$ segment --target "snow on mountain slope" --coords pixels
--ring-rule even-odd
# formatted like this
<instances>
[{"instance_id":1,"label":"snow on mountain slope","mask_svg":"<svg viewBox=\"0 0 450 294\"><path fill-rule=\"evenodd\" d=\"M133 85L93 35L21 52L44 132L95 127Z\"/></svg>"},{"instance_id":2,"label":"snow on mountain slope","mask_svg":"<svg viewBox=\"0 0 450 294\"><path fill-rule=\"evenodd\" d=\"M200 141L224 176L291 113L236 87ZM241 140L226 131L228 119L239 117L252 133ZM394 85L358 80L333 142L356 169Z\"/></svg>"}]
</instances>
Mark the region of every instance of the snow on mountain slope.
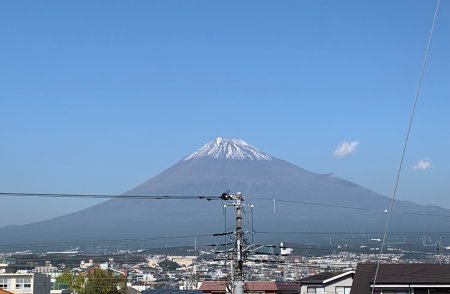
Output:
<instances>
[{"instance_id":1,"label":"snow on mountain slope","mask_svg":"<svg viewBox=\"0 0 450 294\"><path fill-rule=\"evenodd\" d=\"M216 159L224 159L247 160L272 160L271 156L261 151L240 139L227 139L219 137L209 142L205 145L185 158L184 161L206 157Z\"/></svg>"}]
</instances>

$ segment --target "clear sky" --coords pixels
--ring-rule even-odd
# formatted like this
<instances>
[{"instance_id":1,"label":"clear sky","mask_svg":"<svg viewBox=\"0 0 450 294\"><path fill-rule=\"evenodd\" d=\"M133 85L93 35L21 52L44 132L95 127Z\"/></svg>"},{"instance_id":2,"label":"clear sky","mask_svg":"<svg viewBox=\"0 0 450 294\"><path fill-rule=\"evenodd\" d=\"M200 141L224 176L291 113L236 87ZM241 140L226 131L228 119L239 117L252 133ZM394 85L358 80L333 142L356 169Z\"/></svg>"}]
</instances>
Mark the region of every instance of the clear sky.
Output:
<instances>
[{"instance_id":1,"label":"clear sky","mask_svg":"<svg viewBox=\"0 0 450 294\"><path fill-rule=\"evenodd\" d=\"M0 10L0 192L106 193L120 194L155 175L217 136L240 138L266 152L317 173L332 173L391 197L436 1L427 0L379 1L109 1L1 1ZM442 1L399 189L398 198L450 207L450 114L450 1ZM89 206L93 201L0 198L0 225L19 224L63 214Z\"/></svg>"}]
</instances>

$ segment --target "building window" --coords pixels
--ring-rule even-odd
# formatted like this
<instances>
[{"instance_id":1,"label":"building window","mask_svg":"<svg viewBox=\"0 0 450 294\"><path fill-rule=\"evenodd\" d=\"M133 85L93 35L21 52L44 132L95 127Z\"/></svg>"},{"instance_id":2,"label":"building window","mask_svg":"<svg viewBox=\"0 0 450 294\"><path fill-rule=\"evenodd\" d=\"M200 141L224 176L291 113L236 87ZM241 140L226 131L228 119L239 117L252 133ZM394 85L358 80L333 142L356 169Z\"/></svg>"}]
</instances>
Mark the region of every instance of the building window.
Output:
<instances>
[{"instance_id":1,"label":"building window","mask_svg":"<svg viewBox=\"0 0 450 294\"><path fill-rule=\"evenodd\" d=\"M10 289L10 279L4 278L0 278L0 289Z\"/></svg>"},{"instance_id":2,"label":"building window","mask_svg":"<svg viewBox=\"0 0 450 294\"><path fill-rule=\"evenodd\" d=\"M307 293L310 294L323 294L325 293L325 289L322 287L308 287L307 289Z\"/></svg>"},{"instance_id":3,"label":"building window","mask_svg":"<svg viewBox=\"0 0 450 294\"><path fill-rule=\"evenodd\" d=\"M26 290L31 289L31 278L17 278L16 281L16 289L21 289Z\"/></svg>"},{"instance_id":4,"label":"building window","mask_svg":"<svg viewBox=\"0 0 450 294\"><path fill-rule=\"evenodd\" d=\"M350 294L351 287L348 287L336 286L335 291L336 294Z\"/></svg>"}]
</instances>

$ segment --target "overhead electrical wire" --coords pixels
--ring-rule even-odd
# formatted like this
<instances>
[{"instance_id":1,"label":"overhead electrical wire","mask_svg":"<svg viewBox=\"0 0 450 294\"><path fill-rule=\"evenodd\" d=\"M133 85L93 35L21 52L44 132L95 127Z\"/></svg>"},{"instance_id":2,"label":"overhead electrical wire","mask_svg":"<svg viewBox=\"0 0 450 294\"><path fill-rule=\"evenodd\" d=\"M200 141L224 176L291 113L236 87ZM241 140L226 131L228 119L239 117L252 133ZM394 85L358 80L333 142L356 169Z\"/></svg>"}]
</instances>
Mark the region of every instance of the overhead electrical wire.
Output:
<instances>
[{"instance_id":1,"label":"overhead electrical wire","mask_svg":"<svg viewBox=\"0 0 450 294\"><path fill-rule=\"evenodd\" d=\"M12 243L0 244L0 248L42 248L40 247L75 246L105 244L109 245L126 242L141 242L150 241L173 240L214 237L229 236L234 234L234 232L226 232L224 233L186 235L162 236L154 236L135 238L102 239L96 239L75 241L55 242L20 243ZM371 235L380 235L384 232L370 231L360 231L346 232L338 231L334 232L314 231L255 231L252 232L256 235L269 234L313 235L318 235L331 236L335 235L346 236L352 236L356 235L360 236ZM396 236L400 235L409 236L446 236L450 235L450 231L433 231L429 232L423 231L396 231L388 233L391 236ZM203 247L212 247L229 246L235 243L229 243L211 244L209 241L208 244L197 245ZM269 247L273 248L280 247L279 245L261 244L253 244L254 247ZM174 247L194 247L190 244L180 245ZM147 250L142 248L138 249ZM290 246L284 246L290 248Z\"/></svg>"},{"instance_id":2,"label":"overhead electrical wire","mask_svg":"<svg viewBox=\"0 0 450 294\"><path fill-rule=\"evenodd\" d=\"M234 232L225 232L223 233L215 233L201 234L189 235L167 236L155 236L151 237L131 238L109 239L86 240L80 241L53 242L24 243L18 243L0 244L0 248L13 247L35 247L50 246L73 245L84 245L88 244L111 243L125 242L140 241L148 241L169 240L184 239L200 237L214 237L219 236L230 235Z\"/></svg>"},{"instance_id":3,"label":"overhead electrical wire","mask_svg":"<svg viewBox=\"0 0 450 294\"><path fill-rule=\"evenodd\" d=\"M251 199L268 201L284 203L303 204L307 205L320 206L338 208L350 209L359 210L363 210L367 211L371 209L369 208L360 207L352 206L348 206L331 204L314 202L304 201L291 200L272 198L268 198L251 196L247 196L247 198L251 198Z\"/></svg>"},{"instance_id":4,"label":"overhead electrical wire","mask_svg":"<svg viewBox=\"0 0 450 294\"><path fill-rule=\"evenodd\" d=\"M218 200L223 201L220 196L202 195L126 195L98 194L78 194L56 193L43 193L9 192L0 192L0 197L26 197L49 198L73 198L96 199L118 199L141 200L205 200L210 201ZM346 209L355 210L370 211L380 213L385 213L385 209L375 209L367 207L347 206L325 203L305 201L289 200L285 199L269 198L250 196L246 196L252 199L282 203L297 204L317 206ZM450 218L450 215L438 214L416 211L399 211L398 213L422 216L429 216Z\"/></svg>"},{"instance_id":5,"label":"overhead electrical wire","mask_svg":"<svg viewBox=\"0 0 450 294\"><path fill-rule=\"evenodd\" d=\"M365 231L348 232L336 231L338 232L308 231L255 231L254 234L292 234L315 235L378 235L383 234L383 232L371 231L363 232ZM403 231L405 232L398 231L390 232L389 235L450 235L450 231L444 232L445 231L436 232L430 231L432 232L418 231L417 232L411 231Z\"/></svg>"},{"instance_id":6,"label":"overhead electrical wire","mask_svg":"<svg viewBox=\"0 0 450 294\"><path fill-rule=\"evenodd\" d=\"M124 194L120 195L102 194L77 194L55 193L36 193L14 192L0 192L0 196L7 197L27 197L50 198L75 198L114 199L132 199L155 200L209 200L222 200L217 196L190 195L130 195Z\"/></svg>"},{"instance_id":7,"label":"overhead electrical wire","mask_svg":"<svg viewBox=\"0 0 450 294\"><path fill-rule=\"evenodd\" d=\"M403 166L405 156L414 119L419 96L423 79L425 69L428 59L428 55L431 42L436 21L439 9L440 1L441 0L437 0L434 14L431 27L429 34L425 52L421 68L415 96L412 110L408 125L405 139L399 166L396 178L390 206L389 208L385 226L384 234L381 245L380 250L380 256L378 260L374 276L374 280L372 289L371 293L373 294L375 287L380 265L381 257L383 251L388 228L398 188L400 178Z\"/></svg>"}]
</instances>

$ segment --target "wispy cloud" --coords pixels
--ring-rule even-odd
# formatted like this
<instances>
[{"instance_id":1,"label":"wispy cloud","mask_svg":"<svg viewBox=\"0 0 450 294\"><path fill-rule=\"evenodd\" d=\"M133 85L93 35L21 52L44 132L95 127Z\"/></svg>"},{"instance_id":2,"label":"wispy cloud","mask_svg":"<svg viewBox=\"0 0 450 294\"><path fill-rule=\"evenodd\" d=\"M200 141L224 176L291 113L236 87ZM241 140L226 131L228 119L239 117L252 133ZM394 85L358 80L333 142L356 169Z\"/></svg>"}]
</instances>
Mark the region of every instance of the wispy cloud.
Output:
<instances>
[{"instance_id":1,"label":"wispy cloud","mask_svg":"<svg viewBox=\"0 0 450 294\"><path fill-rule=\"evenodd\" d=\"M334 152L333 155L335 157L341 159L348 156L352 154L356 151L359 144L359 141L355 141L347 142L349 141L345 141L341 143Z\"/></svg>"},{"instance_id":2,"label":"wispy cloud","mask_svg":"<svg viewBox=\"0 0 450 294\"><path fill-rule=\"evenodd\" d=\"M425 158L420 160L419 160L413 168L415 171L420 170L427 170L431 168L431 163L428 157Z\"/></svg>"}]
</instances>

